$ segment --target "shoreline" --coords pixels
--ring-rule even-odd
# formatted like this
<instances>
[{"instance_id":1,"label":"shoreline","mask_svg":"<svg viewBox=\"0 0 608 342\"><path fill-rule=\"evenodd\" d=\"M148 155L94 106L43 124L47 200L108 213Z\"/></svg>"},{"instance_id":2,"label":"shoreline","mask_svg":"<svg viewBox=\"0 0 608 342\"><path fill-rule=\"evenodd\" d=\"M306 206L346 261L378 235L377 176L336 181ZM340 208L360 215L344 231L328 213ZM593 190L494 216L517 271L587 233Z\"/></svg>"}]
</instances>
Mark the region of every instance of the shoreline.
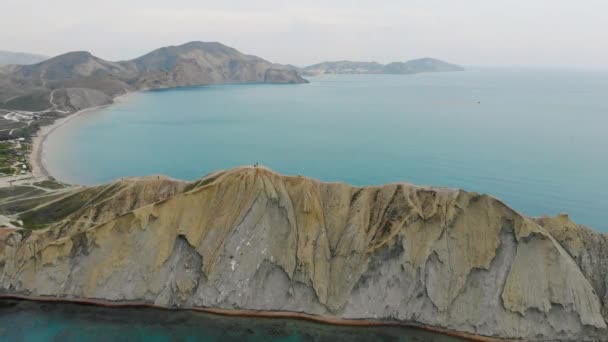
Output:
<instances>
[{"instance_id":1,"label":"shoreline","mask_svg":"<svg viewBox=\"0 0 608 342\"><path fill-rule=\"evenodd\" d=\"M78 117L88 112L91 112L102 109L121 102L123 98L133 94L133 92L127 91L126 93L119 95L114 98L112 103L88 108L85 108L69 114L62 118L55 120L51 125L43 126L36 132L36 136L32 138L31 152L28 157L32 170L31 173L34 178L39 178L54 179L46 167L44 161L44 147L47 137L57 129L73 119Z\"/></svg>"},{"instance_id":2,"label":"shoreline","mask_svg":"<svg viewBox=\"0 0 608 342\"><path fill-rule=\"evenodd\" d=\"M424 325L419 323L392 321L384 321L365 319L350 319L334 317L329 317L305 313L284 311L274 311L243 309L229 309L195 306L187 308L176 308L166 307L143 301L114 301L99 299L75 298L64 298L45 296L30 296L15 294L0 294L0 300L24 300L37 302L66 303L113 308L151 308L155 309L179 311L183 310L223 316L287 319L302 320L316 323L339 326L364 327L369 326L384 327L400 327L416 329L420 330L463 339L474 342L500 342L507 341L510 339L499 338L480 335Z\"/></svg>"}]
</instances>

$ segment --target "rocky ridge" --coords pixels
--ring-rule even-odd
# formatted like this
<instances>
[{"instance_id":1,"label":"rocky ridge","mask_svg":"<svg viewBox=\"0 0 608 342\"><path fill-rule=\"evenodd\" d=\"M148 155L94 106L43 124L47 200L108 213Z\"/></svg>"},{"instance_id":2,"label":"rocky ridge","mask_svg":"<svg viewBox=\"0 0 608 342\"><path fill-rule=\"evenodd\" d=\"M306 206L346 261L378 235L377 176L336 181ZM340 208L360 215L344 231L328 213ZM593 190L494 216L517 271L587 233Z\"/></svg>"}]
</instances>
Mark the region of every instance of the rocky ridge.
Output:
<instances>
[{"instance_id":1,"label":"rocky ridge","mask_svg":"<svg viewBox=\"0 0 608 342\"><path fill-rule=\"evenodd\" d=\"M75 110L112 103L113 98L126 92L143 90L227 83L250 83L254 82L275 83L307 83L296 72L284 66L271 63L259 57L244 54L232 48L216 42L191 42L178 46L163 47L133 60L116 62L105 61L85 51L70 52L32 65L12 65L0 67L0 108L20 110L39 111L54 109Z\"/></svg>"},{"instance_id":2,"label":"rocky ridge","mask_svg":"<svg viewBox=\"0 0 608 342\"><path fill-rule=\"evenodd\" d=\"M143 302L167 307L259 310L305 313L323 317L409 323L508 339L572 341L608 340L605 269L608 262L606 236L576 225L564 217L530 220L490 196L458 190L416 186L404 183L361 188L338 183L325 183L304 177L282 176L264 168L245 167L211 174L196 182L186 183L158 177L123 181L95 188L82 188L47 201L38 201L22 213L12 212L26 223L70 202L72 209L37 230L23 229L0 235L0 292L6 295L43 296L96 299L121 302Z\"/></svg>"}]
</instances>

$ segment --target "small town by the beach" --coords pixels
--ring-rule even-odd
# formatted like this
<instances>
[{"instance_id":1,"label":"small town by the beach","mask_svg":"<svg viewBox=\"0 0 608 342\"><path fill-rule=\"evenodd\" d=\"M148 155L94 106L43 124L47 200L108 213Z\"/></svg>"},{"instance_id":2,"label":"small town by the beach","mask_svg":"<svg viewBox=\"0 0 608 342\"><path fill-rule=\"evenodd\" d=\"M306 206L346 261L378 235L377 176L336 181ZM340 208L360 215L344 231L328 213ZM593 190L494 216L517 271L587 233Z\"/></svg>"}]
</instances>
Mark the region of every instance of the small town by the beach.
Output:
<instances>
[{"instance_id":1,"label":"small town by the beach","mask_svg":"<svg viewBox=\"0 0 608 342\"><path fill-rule=\"evenodd\" d=\"M16 206L12 211L17 210L18 204L23 199L35 199L66 190L67 185L56 181L46 173L42 164L42 145L47 134L66 117L69 113L51 106L49 110L37 111L29 111L0 109L0 205L6 207L11 212L11 205ZM23 224L21 220L11 215L0 214L0 234L6 234L11 231L21 228Z\"/></svg>"}]
</instances>

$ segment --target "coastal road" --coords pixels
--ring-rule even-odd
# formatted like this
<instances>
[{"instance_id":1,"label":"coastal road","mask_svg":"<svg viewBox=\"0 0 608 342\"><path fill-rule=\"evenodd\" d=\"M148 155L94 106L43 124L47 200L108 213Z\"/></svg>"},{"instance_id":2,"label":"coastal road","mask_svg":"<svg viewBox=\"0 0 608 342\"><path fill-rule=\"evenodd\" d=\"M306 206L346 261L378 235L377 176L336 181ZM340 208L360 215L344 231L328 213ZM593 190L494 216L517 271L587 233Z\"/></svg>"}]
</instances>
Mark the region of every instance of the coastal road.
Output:
<instances>
[{"instance_id":1,"label":"coastal road","mask_svg":"<svg viewBox=\"0 0 608 342\"><path fill-rule=\"evenodd\" d=\"M55 89L51 91L49 99L49 103L50 103L52 107L44 112L47 112L53 110L57 112L62 112L60 113L66 114L70 112L68 111L58 109L58 104L57 106L54 102L54 100L55 92L59 89Z\"/></svg>"},{"instance_id":2,"label":"coastal road","mask_svg":"<svg viewBox=\"0 0 608 342\"><path fill-rule=\"evenodd\" d=\"M15 98L19 97L19 95L15 95L17 96L13 96L6 99L2 101L5 105L8 101L9 101Z\"/></svg>"}]
</instances>

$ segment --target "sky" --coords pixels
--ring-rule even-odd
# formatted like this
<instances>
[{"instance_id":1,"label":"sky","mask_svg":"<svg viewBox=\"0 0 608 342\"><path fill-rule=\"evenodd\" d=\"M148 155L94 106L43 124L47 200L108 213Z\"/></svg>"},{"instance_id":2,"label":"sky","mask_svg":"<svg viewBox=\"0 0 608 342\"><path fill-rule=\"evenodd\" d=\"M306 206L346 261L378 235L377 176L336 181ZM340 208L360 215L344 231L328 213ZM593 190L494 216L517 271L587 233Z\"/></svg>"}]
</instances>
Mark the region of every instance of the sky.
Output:
<instances>
[{"instance_id":1,"label":"sky","mask_svg":"<svg viewBox=\"0 0 608 342\"><path fill-rule=\"evenodd\" d=\"M247 0L107 0L99 1L77 0L1 0L0 5L0 50L38 53L51 56L74 50L87 50L99 57L110 60L123 60L137 57L162 46L177 45L192 41L218 41L249 54L254 54L274 62L302 66L329 60L359 60L385 63L423 57L433 57L464 65L608 68L608 0L511 0L507 1L485 0L324 0L259 1Z\"/></svg>"}]
</instances>

